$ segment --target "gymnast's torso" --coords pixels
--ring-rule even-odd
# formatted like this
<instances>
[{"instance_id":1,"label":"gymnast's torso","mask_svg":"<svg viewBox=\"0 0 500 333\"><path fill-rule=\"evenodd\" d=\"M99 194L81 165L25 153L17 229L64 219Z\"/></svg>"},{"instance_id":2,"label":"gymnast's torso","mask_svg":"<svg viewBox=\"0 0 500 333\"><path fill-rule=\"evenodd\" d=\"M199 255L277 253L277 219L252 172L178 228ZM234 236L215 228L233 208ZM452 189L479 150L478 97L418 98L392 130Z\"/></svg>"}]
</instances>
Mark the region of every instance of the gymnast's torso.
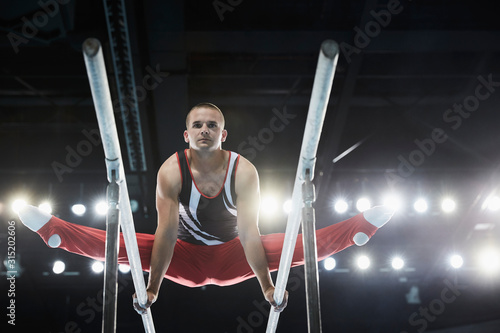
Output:
<instances>
[{"instance_id":1,"label":"gymnast's torso","mask_svg":"<svg viewBox=\"0 0 500 333\"><path fill-rule=\"evenodd\" d=\"M235 185L235 175L239 159L239 155L233 152L228 152L229 154L224 181L222 187L214 196L210 197L202 193L193 178L188 159L186 154L186 150L176 153L179 165L182 181L182 187L179 196L179 221L178 238L189 243L201 245L217 245L230 241L238 236Z\"/></svg>"}]
</instances>

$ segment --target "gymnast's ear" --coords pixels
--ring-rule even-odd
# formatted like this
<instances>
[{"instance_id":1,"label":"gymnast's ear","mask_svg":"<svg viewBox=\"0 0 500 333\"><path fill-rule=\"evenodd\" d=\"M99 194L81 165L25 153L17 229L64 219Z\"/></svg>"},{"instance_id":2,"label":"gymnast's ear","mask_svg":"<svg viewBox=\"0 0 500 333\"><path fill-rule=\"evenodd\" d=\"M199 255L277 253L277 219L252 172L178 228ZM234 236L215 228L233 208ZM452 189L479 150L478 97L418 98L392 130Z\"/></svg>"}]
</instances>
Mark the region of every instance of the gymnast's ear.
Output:
<instances>
[{"instance_id":1,"label":"gymnast's ear","mask_svg":"<svg viewBox=\"0 0 500 333\"><path fill-rule=\"evenodd\" d=\"M184 138L184 141L187 143L189 143L189 138L187 130L185 130L183 134Z\"/></svg>"},{"instance_id":2,"label":"gymnast's ear","mask_svg":"<svg viewBox=\"0 0 500 333\"><path fill-rule=\"evenodd\" d=\"M227 136L228 134L226 129L225 129L222 131L221 142L225 142L227 138Z\"/></svg>"}]
</instances>

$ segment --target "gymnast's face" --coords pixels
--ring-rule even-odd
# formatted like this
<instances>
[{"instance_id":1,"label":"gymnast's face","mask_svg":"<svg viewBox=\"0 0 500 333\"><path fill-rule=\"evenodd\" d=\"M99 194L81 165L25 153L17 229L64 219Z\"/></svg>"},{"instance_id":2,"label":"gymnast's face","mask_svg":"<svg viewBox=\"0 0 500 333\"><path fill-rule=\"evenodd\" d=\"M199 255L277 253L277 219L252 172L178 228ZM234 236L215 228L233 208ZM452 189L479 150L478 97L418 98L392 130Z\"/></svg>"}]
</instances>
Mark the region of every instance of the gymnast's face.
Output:
<instances>
[{"instance_id":1,"label":"gymnast's face","mask_svg":"<svg viewBox=\"0 0 500 333\"><path fill-rule=\"evenodd\" d=\"M212 150L221 149L221 145L226 139L227 135L227 131L223 128L224 124L223 118L219 111L206 107L194 108L188 115L187 122L187 128L184 132L184 138L186 143L189 143L190 148L202 150Z\"/></svg>"}]
</instances>

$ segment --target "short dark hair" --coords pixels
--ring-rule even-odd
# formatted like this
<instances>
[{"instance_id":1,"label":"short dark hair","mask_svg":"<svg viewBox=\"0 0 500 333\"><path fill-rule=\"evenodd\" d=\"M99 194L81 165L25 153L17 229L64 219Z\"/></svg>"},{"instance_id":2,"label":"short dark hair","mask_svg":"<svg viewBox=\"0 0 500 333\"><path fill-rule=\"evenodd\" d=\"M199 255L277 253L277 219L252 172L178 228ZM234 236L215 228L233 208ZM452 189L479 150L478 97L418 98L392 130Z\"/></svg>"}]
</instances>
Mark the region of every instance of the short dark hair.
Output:
<instances>
[{"instance_id":1,"label":"short dark hair","mask_svg":"<svg viewBox=\"0 0 500 333\"><path fill-rule=\"evenodd\" d=\"M219 107L218 108L215 104L208 102L201 102L192 107L189 111L186 116L186 129L188 126L188 121L190 113L195 109L199 108L203 108L203 107L212 109L218 111L222 117L223 122L222 124L222 128L224 128L225 124L225 119L223 114Z\"/></svg>"}]
</instances>

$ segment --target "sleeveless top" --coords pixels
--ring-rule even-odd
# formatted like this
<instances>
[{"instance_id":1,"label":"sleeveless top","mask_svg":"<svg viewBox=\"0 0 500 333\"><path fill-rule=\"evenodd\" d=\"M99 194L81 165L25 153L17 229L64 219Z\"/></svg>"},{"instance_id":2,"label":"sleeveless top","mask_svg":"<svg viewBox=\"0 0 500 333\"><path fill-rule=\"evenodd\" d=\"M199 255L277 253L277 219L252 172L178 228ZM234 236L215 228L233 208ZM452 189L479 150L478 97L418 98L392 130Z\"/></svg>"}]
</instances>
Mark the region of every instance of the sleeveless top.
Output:
<instances>
[{"instance_id":1,"label":"sleeveless top","mask_svg":"<svg viewBox=\"0 0 500 333\"><path fill-rule=\"evenodd\" d=\"M201 245L217 245L230 241L238 236L235 185L235 176L239 158L239 154L229 151L229 157L224 182L218 194L212 197L205 196L198 188L193 178L187 157L187 149L176 153L180 170L182 181L182 186L179 198L179 219L178 238L189 243Z\"/></svg>"}]
</instances>

